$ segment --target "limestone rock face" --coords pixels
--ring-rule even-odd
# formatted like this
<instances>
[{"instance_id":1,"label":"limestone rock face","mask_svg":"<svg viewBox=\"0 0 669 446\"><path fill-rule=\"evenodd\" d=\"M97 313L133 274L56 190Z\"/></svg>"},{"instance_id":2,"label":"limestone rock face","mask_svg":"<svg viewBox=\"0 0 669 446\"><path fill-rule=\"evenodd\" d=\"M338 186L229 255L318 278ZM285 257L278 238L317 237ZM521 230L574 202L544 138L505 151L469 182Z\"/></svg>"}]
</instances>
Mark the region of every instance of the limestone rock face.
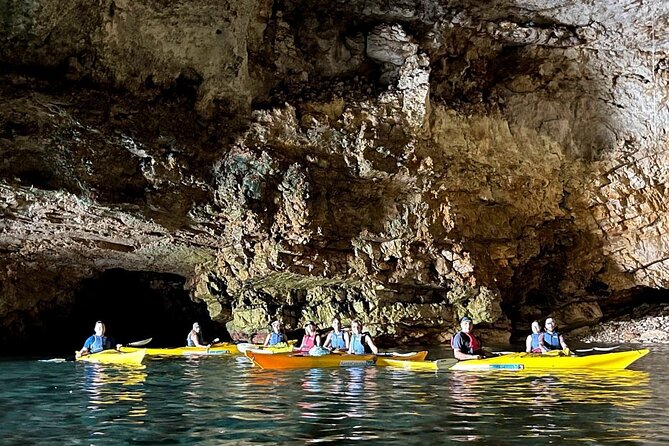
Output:
<instances>
[{"instance_id":1,"label":"limestone rock face","mask_svg":"<svg viewBox=\"0 0 669 446\"><path fill-rule=\"evenodd\" d=\"M20 341L44 314L70 306L83 281L111 268L176 274L184 277L192 300L206 303L211 320L224 324L233 339L261 339L272 319L280 318L289 330L298 330L309 319L326 328L334 315L359 320L384 344L447 342L464 314L473 317L487 342L507 342L513 333L526 334L531 320L554 316L563 330L578 332L644 302L661 302L669 280L667 169L669 4L660 0L638 3L611 1L454 2L410 1L164 2L157 0L87 2L37 1L7 3L0 14L0 174L0 339ZM664 339L663 334L649 331L644 339ZM38 280L27 282L37 271L45 271Z\"/></svg>"}]
</instances>

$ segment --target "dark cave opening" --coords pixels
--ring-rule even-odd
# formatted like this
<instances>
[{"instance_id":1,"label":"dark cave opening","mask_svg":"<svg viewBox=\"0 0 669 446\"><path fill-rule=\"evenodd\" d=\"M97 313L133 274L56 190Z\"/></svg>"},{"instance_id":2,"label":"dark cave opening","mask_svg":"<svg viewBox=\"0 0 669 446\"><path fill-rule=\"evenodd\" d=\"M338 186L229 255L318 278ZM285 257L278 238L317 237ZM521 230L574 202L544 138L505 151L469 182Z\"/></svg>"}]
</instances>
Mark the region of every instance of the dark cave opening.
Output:
<instances>
[{"instance_id":1,"label":"dark cave opening","mask_svg":"<svg viewBox=\"0 0 669 446\"><path fill-rule=\"evenodd\" d=\"M136 272L119 269L104 271L99 277L84 281L75 298L71 320L76 321L76 332L79 343L83 344L84 339L92 333L95 322L100 319L106 323L108 334L123 344L149 338L153 339L149 346L168 347L185 345L186 336L195 321L200 323L206 341L215 337L226 338L225 327L211 321L205 304L193 302L184 287L185 277L172 274L149 272Z\"/></svg>"},{"instance_id":2,"label":"dark cave opening","mask_svg":"<svg viewBox=\"0 0 669 446\"><path fill-rule=\"evenodd\" d=\"M199 322L206 342L218 337L223 341L230 340L224 325L211 321L205 303L192 301L184 286L186 278L173 274L117 269L111 269L83 281L75 294L70 308L46 308L38 312L42 320L29 322L34 328L27 330L29 334L3 353L26 354L26 347L31 355L71 356L75 350L81 348L86 338L93 333L95 322L99 320L104 321L107 327L107 334L118 343L124 344L152 337L150 347L173 347L185 345L186 336L195 321Z\"/></svg>"}]
</instances>

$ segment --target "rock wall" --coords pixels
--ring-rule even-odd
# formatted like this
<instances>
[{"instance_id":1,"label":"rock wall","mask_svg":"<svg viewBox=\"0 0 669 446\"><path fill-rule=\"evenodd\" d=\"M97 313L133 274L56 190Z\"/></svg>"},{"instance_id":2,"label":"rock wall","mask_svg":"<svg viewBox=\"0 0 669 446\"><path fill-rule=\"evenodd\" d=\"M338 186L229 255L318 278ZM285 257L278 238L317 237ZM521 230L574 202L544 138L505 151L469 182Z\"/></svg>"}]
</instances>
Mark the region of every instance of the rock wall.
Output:
<instances>
[{"instance_id":1,"label":"rock wall","mask_svg":"<svg viewBox=\"0 0 669 446\"><path fill-rule=\"evenodd\" d=\"M590 326L643 300L648 290L664 291L667 278L667 153L669 8L664 2L529 2L459 3L418 1L364 2L171 2L137 1L7 3L0 8L0 59L5 67L0 97L0 278L0 320L7 327L19 307L34 315L50 310L36 304L60 286L48 279L27 290L5 284L24 281L32 266L51 265L64 284L48 308L67 306L80 281L108 268L175 273L187 278L193 300L206 302L212 320L226 325L233 338L248 338L265 331L270 320L281 317L291 330L312 319L326 327L332 315L360 319L384 342L446 342L463 314L472 315L488 342L506 342L514 331L524 332L532 319L554 315L564 330Z\"/></svg>"}]
</instances>

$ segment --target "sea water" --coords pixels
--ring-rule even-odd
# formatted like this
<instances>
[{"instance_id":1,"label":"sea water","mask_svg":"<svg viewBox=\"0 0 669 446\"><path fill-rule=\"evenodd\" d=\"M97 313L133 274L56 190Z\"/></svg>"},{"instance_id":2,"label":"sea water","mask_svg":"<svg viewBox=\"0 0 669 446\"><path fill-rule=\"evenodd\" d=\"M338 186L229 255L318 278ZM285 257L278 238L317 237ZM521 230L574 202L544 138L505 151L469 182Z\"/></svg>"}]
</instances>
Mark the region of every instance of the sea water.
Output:
<instances>
[{"instance_id":1,"label":"sea water","mask_svg":"<svg viewBox=\"0 0 669 446\"><path fill-rule=\"evenodd\" d=\"M370 444L389 445L466 443L500 445L570 444L587 445L616 444L669 444L668 347L651 347L651 353L632 365L629 370L614 372L539 372L517 371L456 372L415 372L376 367L358 367L278 371L261 370L240 356L146 360L142 367L108 366L77 362L45 362L32 359L0 359L0 445L179 445ZM447 349L432 349L431 357L449 356Z\"/></svg>"}]
</instances>

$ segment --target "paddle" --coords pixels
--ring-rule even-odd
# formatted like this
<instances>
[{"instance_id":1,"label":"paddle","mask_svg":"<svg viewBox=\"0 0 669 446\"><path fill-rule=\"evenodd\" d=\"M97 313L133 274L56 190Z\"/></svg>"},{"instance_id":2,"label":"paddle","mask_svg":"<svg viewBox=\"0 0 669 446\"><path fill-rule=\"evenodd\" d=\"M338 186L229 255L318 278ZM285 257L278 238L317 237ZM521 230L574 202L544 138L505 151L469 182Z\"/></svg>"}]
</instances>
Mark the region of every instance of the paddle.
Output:
<instances>
[{"instance_id":1,"label":"paddle","mask_svg":"<svg viewBox=\"0 0 669 446\"><path fill-rule=\"evenodd\" d=\"M584 349L575 349L574 351L578 353L585 353L594 351L598 351L605 352L614 350L621 347L621 345L615 345L617 346L607 347L595 347Z\"/></svg>"},{"instance_id":2,"label":"paddle","mask_svg":"<svg viewBox=\"0 0 669 446\"><path fill-rule=\"evenodd\" d=\"M143 340L132 342L127 344L127 346L134 347L139 347L144 346L151 342L152 340L152 338L148 338Z\"/></svg>"},{"instance_id":3,"label":"paddle","mask_svg":"<svg viewBox=\"0 0 669 446\"><path fill-rule=\"evenodd\" d=\"M445 359L438 359L434 361L436 363L437 367L439 370L448 369L457 363L458 363L458 360L454 358L447 358Z\"/></svg>"}]
</instances>

